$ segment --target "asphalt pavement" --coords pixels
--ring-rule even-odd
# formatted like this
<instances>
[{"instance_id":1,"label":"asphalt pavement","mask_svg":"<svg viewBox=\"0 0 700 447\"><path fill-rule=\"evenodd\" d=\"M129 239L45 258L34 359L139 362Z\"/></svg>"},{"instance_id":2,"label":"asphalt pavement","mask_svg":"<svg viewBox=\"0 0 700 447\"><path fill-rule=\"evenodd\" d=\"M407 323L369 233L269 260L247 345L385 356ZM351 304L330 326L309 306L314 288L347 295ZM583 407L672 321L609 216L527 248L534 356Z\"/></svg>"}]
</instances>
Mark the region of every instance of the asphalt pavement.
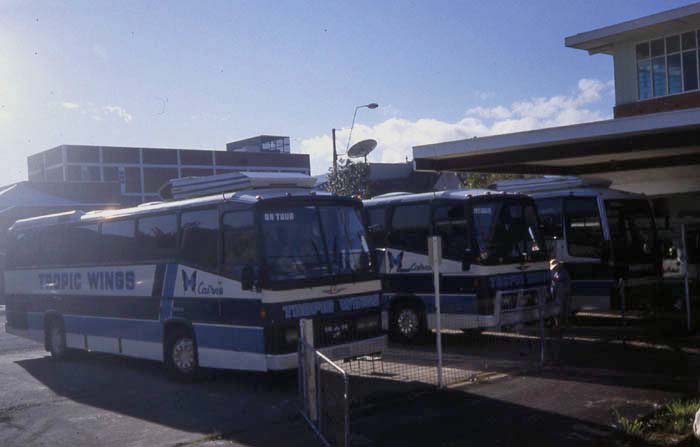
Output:
<instances>
[{"instance_id":1,"label":"asphalt pavement","mask_svg":"<svg viewBox=\"0 0 700 447\"><path fill-rule=\"evenodd\" d=\"M267 374L213 371L200 383L184 384L169 381L160 363L83 352L64 362L54 362L38 343L11 336L1 331L0 340L0 446L157 446L270 445L311 446L320 444L296 410L296 373ZM442 392L394 393L385 400L378 397L384 388L381 378L369 379L377 393L372 405L354 413L351 420L354 445L603 445L610 439L616 411L628 417L635 417L649 412L659 405L688 391L686 381L677 381L661 367L629 368L634 364L645 365L666 361L655 352L625 349L629 357L618 357L629 367L615 370L616 344L581 346L590 360L596 351L606 360L572 367L555 366L517 374L504 374L482 383L463 384ZM484 339L470 340L455 336L447 345L454 355L475 353ZM490 342L488 352L494 355L496 343ZM566 355L579 358L569 347ZM4 316L0 313L0 327L4 328Z\"/></svg>"}]
</instances>

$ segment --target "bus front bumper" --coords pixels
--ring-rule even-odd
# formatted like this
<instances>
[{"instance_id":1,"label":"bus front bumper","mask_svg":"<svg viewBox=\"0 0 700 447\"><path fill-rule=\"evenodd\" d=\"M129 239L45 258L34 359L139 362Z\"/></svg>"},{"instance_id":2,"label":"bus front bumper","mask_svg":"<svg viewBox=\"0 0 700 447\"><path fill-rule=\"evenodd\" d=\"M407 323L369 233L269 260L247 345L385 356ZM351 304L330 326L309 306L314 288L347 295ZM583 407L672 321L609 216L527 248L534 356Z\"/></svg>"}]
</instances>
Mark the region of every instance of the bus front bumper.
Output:
<instances>
[{"instance_id":1,"label":"bus front bumper","mask_svg":"<svg viewBox=\"0 0 700 447\"><path fill-rule=\"evenodd\" d=\"M328 357L333 360L340 360L360 357L371 354L380 353L386 349L387 345L387 335L382 335L377 337L321 348L318 350ZM267 370L271 371L280 370L288 370L298 368L298 353L292 353L266 356Z\"/></svg>"},{"instance_id":2,"label":"bus front bumper","mask_svg":"<svg viewBox=\"0 0 700 447\"><path fill-rule=\"evenodd\" d=\"M540 320L540 308L536 306L526 308L519 308L511 310L503 310L498 314L481 315L467 314L442 314L441 324L441 328L449 330L476 329L499 328L503 326L510 326L518 324L534 322ZM553 317L559 316L561 312L561 306L557 303L548 303L543 308L543 318L546 319ZM436 329L436 314L427 314L427 322L430 329Z\"/></svg>"}]
</instances>

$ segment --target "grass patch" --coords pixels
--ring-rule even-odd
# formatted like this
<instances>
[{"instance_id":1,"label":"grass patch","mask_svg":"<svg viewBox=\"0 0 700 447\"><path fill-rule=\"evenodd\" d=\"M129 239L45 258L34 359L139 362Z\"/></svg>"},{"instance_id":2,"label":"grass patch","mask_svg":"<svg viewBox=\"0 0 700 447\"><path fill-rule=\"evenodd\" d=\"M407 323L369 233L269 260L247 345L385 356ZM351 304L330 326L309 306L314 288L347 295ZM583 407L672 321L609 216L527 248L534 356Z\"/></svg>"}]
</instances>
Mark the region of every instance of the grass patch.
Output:
<instances>
[{"instance_id":1,"label":"grass patch","mask_svg":"<svg viewBox=\"0 0 700 447\"><path fill-rule=\"evenodd\" d=\"M676 399L661 407L653 414L645 418L629 419L620 415L617 410L613 410L615 421L615 426L621 437L614 445L632 445L665 446L675 445L685 440L688 436L692 436L692 426L696 412L700 409L700 399Z\"/></svg>"},{"instance_id":2,"label":"grass patch","mask_svg":"<svg viewBox=\"0 0 700 447\"><path fill-rule=\"evenodd\" d=\"M645 424L642 419L631 419L621 416L617 410L613 410L616 419L615 426L619 432L626 437L635 438L643 438L645 434Z\"/></svg>"},{"instance_id":3,"label":"grass patch","mask_svg":"<svg viewBox=\"0 0 700 447\"><path fill-rule=\"evenodd\" d=\"M684 434L690 433L695 414L700 408L700 399L677 399L662 407L651 420L652 426L658 430L668 433L685 435Z\"/></svg>"}]
</instances>

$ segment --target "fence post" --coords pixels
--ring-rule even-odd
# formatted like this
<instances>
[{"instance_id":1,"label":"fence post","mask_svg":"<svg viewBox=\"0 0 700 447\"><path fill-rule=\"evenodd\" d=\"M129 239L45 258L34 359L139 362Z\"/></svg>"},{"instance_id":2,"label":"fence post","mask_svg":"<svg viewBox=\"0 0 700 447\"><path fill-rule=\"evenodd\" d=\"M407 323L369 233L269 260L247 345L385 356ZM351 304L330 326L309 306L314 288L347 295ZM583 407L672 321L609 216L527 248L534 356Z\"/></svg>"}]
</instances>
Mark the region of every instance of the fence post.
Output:
<instances>
[{"instance_id":1,"label":"fence post","mask_svg":"<svg viewBox=\"0 0 700 447\"><path fill-rule=\"evenodd\" d=\"M438 362L437 371L438 387L443 388L442 351L441 313L440 284L440 266L442 254L441 251L442 245L440 236L431 236L428 241L429 253L429 258L433 273L435 303L436 311L436 338Z\"/></svg>"},{"instance_id":2,"label":"fence post","mask_svg":"<svg viewBox=\"0 0 700 447\"><path fill-rule=\"evenodd\" d=\"M687 322L687 328L689 332L692 330L691 309L690 307L691 303L690 296L689 271L688 259L687 250L687 228L684 222L681 226L682 252L682 257L681 261L683 266L685 270L684 277L684 282L685 298Z\"/></svg>"},{"instance_id":3,"label":"fence post","mask_svg":"<svg viewBox=\"0 0 700 447\"><path fill-rule=\"evenodd\" d=\"M303 376L304 405L308 412L308 416L311 421L315 423L319 422L318 393L318 388L316 370L316 362L314 348L314 340L313 319L299 319L300 329L300 342L303 347L303 371L299 371Z\"/></svg>"},{"instance_id":4,"label":"fence post","mask_svg":"<svg viewBox=\"0 0 700 447\"><path fill-rule=\"evenodd\" d=\"M544 308L546 299L542 294L539 298L539 318L540 340L541 347L540 358L540 366L543 366L545 362L545 347L546 339L545 335L544 314Z\"/></svg>"},{"instance_id":5,"label":"fence post","mask_svg":"<svg viewBox=\"0 0 700 447\"><path fill-rule=\"evenodd\" d=\"M619 278L618 283L618 287L620 295L621 301L621 314L622 318L623 326L626 326L626 293L625 288L626 282L624 278Z\"/></svg>"}]
</instances>

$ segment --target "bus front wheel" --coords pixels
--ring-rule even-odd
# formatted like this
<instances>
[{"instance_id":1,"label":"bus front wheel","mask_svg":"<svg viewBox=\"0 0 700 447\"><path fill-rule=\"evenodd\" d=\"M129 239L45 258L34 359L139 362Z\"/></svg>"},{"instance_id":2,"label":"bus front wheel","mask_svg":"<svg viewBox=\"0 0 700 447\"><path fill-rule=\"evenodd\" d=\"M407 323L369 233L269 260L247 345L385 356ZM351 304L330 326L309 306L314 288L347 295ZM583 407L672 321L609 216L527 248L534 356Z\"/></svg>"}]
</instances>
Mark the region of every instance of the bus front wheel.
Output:
<instances>
[{"instance_id":1,"label":"bus front wheel","mask_svg":"<svg viewBox=\"0 0 700 447\"><path fill-rule=\"evenodd\" d=\"M391 331L394 339L405 342L412 342L419 338L425 330L425 320L423 312L416 305L408 304L401 304L395 308L392 314L392 318Z\"/></svg>"},{"instance_id":2,"label":"bus front wheel","mask_svg":"<svg viewBox=\"0 0 700 447\"><path fill-rule=\"evenodd\" d=\"M47 336L47 345L52 358L56 360L64 360L67 356L67 352L65 332L63 325L59 319L55 318L49 320Z\"/></svg>"},{"instance_id":3,"label":"bus front wheel","mask_svg":"<svg viewBox=\"0 0 700 447\"><path fill-rule=\"evenodd\" d=\"M165 364L172 377L180 381L191 381L196 377L198 366L197 347L193 336L190 331L179 329L170 334L167 339Z\"/></svg>"}]
</instances>

